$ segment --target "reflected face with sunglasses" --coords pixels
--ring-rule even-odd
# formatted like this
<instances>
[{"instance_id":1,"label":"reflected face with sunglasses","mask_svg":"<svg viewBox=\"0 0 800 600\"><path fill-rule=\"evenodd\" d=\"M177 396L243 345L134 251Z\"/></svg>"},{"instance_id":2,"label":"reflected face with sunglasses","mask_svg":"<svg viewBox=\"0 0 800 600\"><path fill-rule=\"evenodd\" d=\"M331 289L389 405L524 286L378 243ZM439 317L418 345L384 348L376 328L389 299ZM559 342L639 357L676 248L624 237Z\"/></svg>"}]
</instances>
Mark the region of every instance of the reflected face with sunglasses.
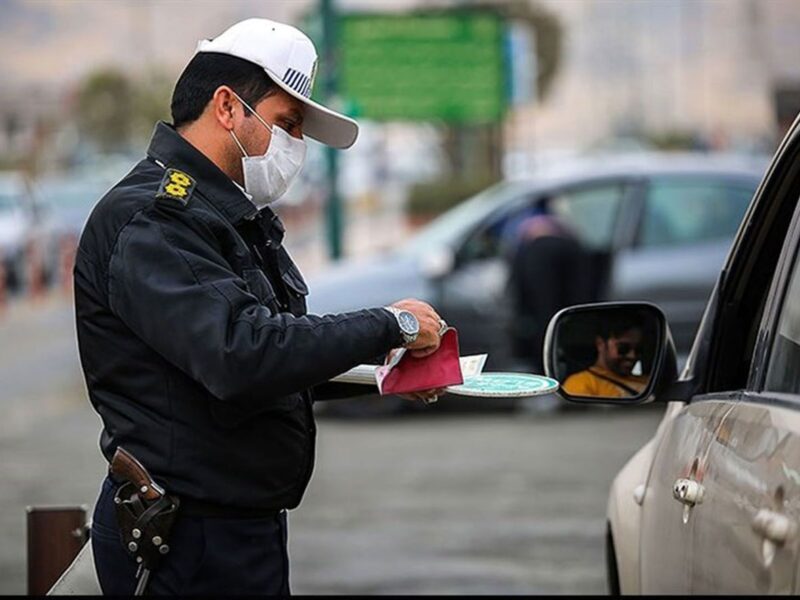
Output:
<instances>
[{"instance_id":1,"label":"reflected face with sunglasses","mask_svg":"<svg viewBox=\"0 0 800 600\"><path fill-rule=\"evenodd\" d=\"M642 331L638 328L631 328L620 333L614 334L606 339L598 336L594 339L597 351L597 365L624 377L630 376L635 365L641 358Z\"/></svg>"}]
</instances>

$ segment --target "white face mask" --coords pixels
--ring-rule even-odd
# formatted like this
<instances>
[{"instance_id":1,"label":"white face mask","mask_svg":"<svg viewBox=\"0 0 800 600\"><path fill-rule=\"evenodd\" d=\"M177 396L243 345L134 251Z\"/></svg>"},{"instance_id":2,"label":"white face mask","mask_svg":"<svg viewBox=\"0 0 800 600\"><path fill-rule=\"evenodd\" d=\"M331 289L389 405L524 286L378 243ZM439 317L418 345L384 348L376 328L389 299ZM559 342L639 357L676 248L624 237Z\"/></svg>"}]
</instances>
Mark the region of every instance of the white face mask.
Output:
<instances>
[{"instance_id":1,"label":"white face mask","mask_svg":"<svg viewBox=\"0 0 800 600\"><path fill-rule=\"evenodd\" d=\"M243 155L242 161L245 191L252 196L253 203L260 209L280 198L286 191L303 166L306 154L306 145L304 140L292 137L282 128L268 124L246 103L234 93L237 98L271 133L270 143L265 154L257 156L248 156L242 145L231 129L230 133Z\"/></svg>"}]
</instances>

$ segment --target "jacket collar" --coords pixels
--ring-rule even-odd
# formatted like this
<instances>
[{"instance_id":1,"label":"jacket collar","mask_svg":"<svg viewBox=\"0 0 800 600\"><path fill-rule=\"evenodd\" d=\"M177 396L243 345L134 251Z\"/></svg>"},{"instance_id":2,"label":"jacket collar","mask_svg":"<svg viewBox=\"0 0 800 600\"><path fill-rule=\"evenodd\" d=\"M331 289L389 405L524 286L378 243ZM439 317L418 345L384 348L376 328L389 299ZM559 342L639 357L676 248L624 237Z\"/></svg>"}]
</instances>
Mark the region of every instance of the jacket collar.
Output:
<instances>
[{"instance_id":1,"label":"jacket collar","mask_svg":"<svg viewBox=\"0 0 800 600\"><path fill-rule=\"evenodd\" d=\"M197 188L234 226L244 219L254 219L258 214L258 210L235 183L209 159L178 133L173 126L163 121L158 121L154 131L146 154L166 168L175 168L185 172L197 181ZM265 216L267 221L273 221L273 217L277 218L271 210L265 209L270 211Z\"/></svg>"}]
</instances>

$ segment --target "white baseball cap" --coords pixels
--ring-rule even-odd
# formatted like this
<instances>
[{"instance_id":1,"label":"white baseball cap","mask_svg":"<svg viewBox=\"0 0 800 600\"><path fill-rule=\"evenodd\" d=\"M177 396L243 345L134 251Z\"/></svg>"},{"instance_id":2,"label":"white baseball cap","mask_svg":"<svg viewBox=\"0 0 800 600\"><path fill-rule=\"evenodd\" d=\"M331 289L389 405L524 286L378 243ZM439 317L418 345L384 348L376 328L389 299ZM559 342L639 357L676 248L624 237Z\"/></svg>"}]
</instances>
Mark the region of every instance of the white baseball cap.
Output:
<instances>
[{"instance_id":1,"label":"white baseball cap","mask_svg":"<svg viewBox=\"0 0 800 600\"><path fill-rule=\"evenodd\" d=\"M251 18L235 24L213 39L199 41L196 52L216 52L235 56L259 65L280 88L306 105L303 127L304 134L325 144L338 148L349 148L355 141L358 134L358 125L354 120L329 109L310 99L317 68L318 57L313 42L303 33L294 27L263 18Z\"/></svg>"}]
</instances>

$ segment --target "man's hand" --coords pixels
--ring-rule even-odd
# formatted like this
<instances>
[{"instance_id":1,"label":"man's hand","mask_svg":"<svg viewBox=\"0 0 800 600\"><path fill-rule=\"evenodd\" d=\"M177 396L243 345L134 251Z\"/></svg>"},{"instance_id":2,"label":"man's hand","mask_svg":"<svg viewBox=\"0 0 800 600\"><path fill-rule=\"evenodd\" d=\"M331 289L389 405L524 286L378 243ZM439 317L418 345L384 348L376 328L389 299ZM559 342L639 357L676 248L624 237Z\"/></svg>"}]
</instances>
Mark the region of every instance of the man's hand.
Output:
<instances>
[{"instance_id":1,"label":"man's hand","mask_svg":"<svg viewBox=\"0 0 800 600\"><path fill-rule=\"evenodd\" d=\"M409 401L423 401L426 405L437 401L439 396L445 392L445 388L439 388L437 389L429 390L413 393L405 394L401 394L400 397Z\"/></svg>"},{"instance_id":2,"label":"man's hand","mask_svg":"<svg viewBox=\"0 0 800 600\"><path fill-rule=\"evenodd\" d=\"M405 299L390 305L393 307L411 312L417 318L420 328L419 334L415 342L406 346L413 357L421 358L430 355L438 349L440 344L441 339L439 334L443 322L434 309L427 303L414 299Z\"/></svg>"}]
</instances>

